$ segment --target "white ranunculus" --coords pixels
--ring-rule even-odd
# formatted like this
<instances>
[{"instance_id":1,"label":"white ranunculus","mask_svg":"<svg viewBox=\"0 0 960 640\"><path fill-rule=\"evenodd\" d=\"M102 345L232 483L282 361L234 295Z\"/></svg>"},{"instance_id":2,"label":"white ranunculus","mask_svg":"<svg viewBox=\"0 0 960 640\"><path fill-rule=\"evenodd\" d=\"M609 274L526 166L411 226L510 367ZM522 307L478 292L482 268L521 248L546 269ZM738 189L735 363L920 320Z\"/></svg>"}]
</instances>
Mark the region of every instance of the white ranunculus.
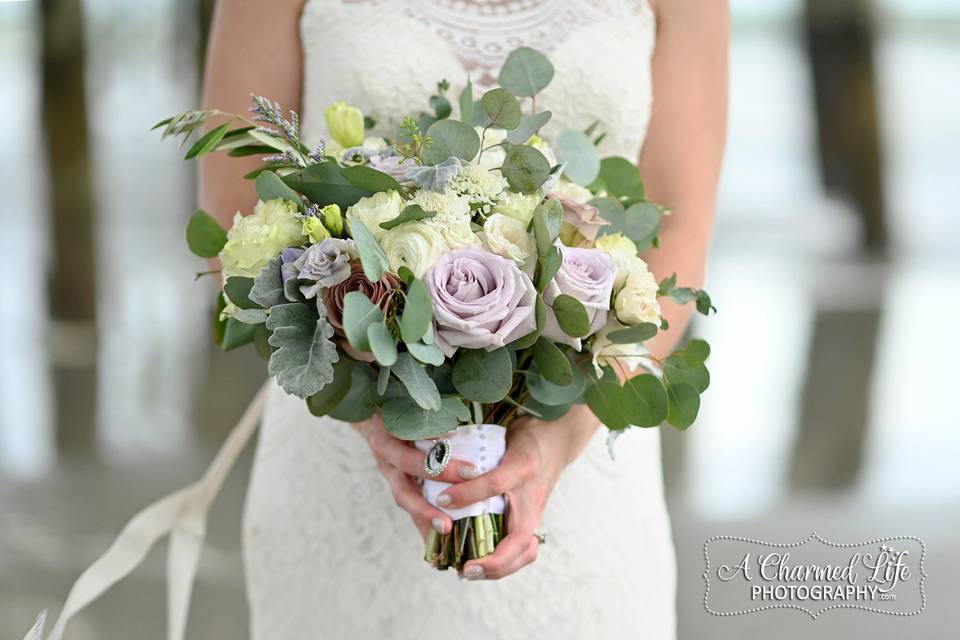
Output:
<instances>
[{"instance_id":1,"label":"white ranunculus","mask_svg":"<svg viewBox=\"0 0 960 640\"><path fill-rule=\"evenodd\" d=\"M635 243L629 238L618 233L598 237L595 246L609 255L613 260L617 268L617 275L614 282L614 289L616 290L623 286L637 258L637 251Z\"/></svg>"},{"instance_id":2,"label":"white ranunculus","mask_svg":"<svg viewBox=\"0 0 960 640\"><path fill-rule=\"evenodd\" d=\"M559 180L554 186L551 192L552 195L572 201L580 204L584 204L594 198L594 195L586 188L567 180Z\"/></svg>"},{"instance_id":3,"label":"white ranunculus","mask_svg":"<svg viewBox=\"0 0 960 640\"><path fill-rule=\"evenodd\" d=\"M627 325L634 325L646 322L659 324L661 311L657 297L658 285L655 278L642 259L635 257L623 287L616 296L615 303L615 309L618 320Z\"/></svg>"},{"instance_id":4,"label":"white ranunculus","mask_svg":"<svg viewBox=\"0 0 960 640\"><path fill-rule=\"evenodd\" d=\"M380 239L386 231L380 227L381 223L397 217L405 206L399 192L391 190L386 192L379 192L369 197L362 198L346 210L346 221L351 222L356 219L360 220L376 239Z\"/></svg>"},{"instance_id":5,"label":"white ranunculus","mask_svg":"<svg viewBox=\"0 0 960 640\"><path fill-rule=\"evenodd\" d=\"M500 213L517 220L526 225L531 221L534 211L540 202L540 197L537 193L531 194L522 194L508 191L503 194L500 200L495 203L492 210L495 213Z\"/></svg>"},{"instance_id":6,"label":"white ranunculus","mask_svg":"<svg viewBox=\"0 0 960 640\"><path fill-rule=\"evenodd\" d=\"M483 226L483 242L492 252L503 257L508 258L519 264L523 264L531 256L535 249L535 243L531 234L526 231L526 225L515 219L502 214L494 214L489 216Z\"/></svg>"},{"instance_id":7,"label":"white ranunculus","mask_svg":"<svg viewBox=\"0 0 960 640\"><path fill-rule=\"evenodd\" d=\"M270 260L275 257L285 248L300 244L305 240L302 230L302 224L298 217L298 207L292 202L279 198L265 202L259 201L251 215L243 216L238 212L235 216L233 225L227 233L227 241L220 254L224 277L236 276L251 277L257 276Z\"/></svg>"},{"instance_id":8,"label":"white ranunculus","mask_svg":"<svg viewBox=\"0 0 960 640\"><path fill-rule=\"evenodd\" d=\"M402 266L408 267L417 277L421 277L434 263L442 255L450 249L442 234L433 226L420 222L406 222L385 232L380 240L382 246L387 256L391 270L395 272Z\"/></svg>"}]
</instances>

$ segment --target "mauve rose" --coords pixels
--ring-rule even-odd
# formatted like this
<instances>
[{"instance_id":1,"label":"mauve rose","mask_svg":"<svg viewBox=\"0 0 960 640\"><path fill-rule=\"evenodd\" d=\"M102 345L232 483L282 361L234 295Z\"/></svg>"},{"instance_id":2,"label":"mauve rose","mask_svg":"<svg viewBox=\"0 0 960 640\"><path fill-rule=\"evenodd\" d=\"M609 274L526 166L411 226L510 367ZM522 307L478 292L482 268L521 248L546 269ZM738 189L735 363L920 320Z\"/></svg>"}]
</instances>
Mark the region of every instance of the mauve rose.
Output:
<instances>
[{"instance_id":1,"label":"mauve rose","mask_svg":"<svg viewBox=\"0 0 960 640\"><path fill-rule=\"evenodd\" d=\"M563 221L576 227L580 234L589 240L594 241L600 228L609 223L600 217L598 208L592 205L581 203L565 197L549 194L546 198L555 199L563 206Z\"/></svg>"},{"instance_id":2,"label":"mauve rose","mask_svg":"<svg viewBox=\"0 0 960 640\"><path fill-rule=\"evenodd\" d=\"M437 345L449 358L459 347L492 350L503 346L534 331L536 327L535 313L536 291L530 278L518 268L514 262L475 247L463 247L443 254L426 274L425 284L433 300Z\"/></svg>"},{"instance_id":3,"label":"mauve rose","mask_svg":"<svg viewBox=\"0 0 960 640\"><path fill-rule=\"evenodd\" d=\"M546 288L543 294L544 302L551 306L558 295L567 294L581 302L585 308L590 322L590 336L606 324L613 286L617 271L612 259L602 250L591 248L560 247L562 254L562 264L556 275ZM542 335L554 341L569 344L579 351L581 347L581 340L567 335L560 327L552 310L548 314Z\"/></svg>"},{"instance_id":4,"label":"mauve rose","mask_svg":"<svg viewBox=\"0 0 960 640\"><path fill-rule=\"evenodd\" d=\"M323 301L327 311L327 318L338 334L343 335L342 315L343 309L343 300L347 293L354 291L358 291L362 293L375 304L378 304L385 313L389 310L394 295L401 287L401 281L392 273L385 273L380 280L375 283L371 282L364 274L362 266L359 260L354 260L349 263L350 272L347 278L334 286L324 289L322 293Z\"/></svg>"},{"instance_id":5,"label":"mauve rose","mask_svg":"<svg viewBox=\"0 0 960 640\"><path fill-rule=\"evenodd\" d=\"M308 299L315 297L321 289L334 286L347 279L351 273L350 260L355 254L353 240L348 239L326 238L319 243L311 246L294 262L294 266L299 269L298 279L307 283L300 286L301 293Z\"/></svg>"}]
</instances>

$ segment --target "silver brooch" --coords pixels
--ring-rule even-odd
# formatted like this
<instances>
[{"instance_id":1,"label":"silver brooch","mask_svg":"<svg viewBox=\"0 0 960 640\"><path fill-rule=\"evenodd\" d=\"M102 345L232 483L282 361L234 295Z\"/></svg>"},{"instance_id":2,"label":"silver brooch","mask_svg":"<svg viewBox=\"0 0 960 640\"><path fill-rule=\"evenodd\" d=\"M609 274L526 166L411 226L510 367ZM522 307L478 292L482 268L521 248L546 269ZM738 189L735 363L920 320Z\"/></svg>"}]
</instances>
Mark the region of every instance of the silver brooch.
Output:
<instances>
[{"instance_id":1,"label":"silver brooch","mask_svg":"<svg viewBox=\"0 0 960 640\"><path fill-rule=\"evenodd\" d=\"M451 444L448 439L444 438L436 441L427 452L424 461L424 469L429 476L436 476L442 473L447 466L451 457Z\"/></svg>"}]
</instances>

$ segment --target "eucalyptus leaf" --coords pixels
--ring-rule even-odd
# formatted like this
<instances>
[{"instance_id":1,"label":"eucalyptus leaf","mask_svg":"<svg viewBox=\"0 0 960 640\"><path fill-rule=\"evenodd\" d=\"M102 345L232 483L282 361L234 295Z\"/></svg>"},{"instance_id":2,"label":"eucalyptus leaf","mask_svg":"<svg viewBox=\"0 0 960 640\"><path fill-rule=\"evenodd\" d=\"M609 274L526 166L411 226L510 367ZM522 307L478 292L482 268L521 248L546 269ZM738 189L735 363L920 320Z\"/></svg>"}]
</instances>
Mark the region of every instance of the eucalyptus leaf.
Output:
<instances>
[{"instance_id":1,"label":"eucalyptus leaf","mask_svg":"<svg viewBox=\"0 0 960 640\"><path fill-rule=\"evenodd\" d=\"M502 347L491 351L480 349L461 349L453 370L453 382L458 392L468 400L487 404L499 402L509 393L513 382L513 365L507 348Z\"/></svg>"},{"instance_id":2,"label":"eucalyptus leaf","mask_svg":"<svg viewBox=\"0 0 960 640\"><path fill-rule=\"evenodd\" d=\"M351 291L344 296L343 303L342 323L346 337L351 346L360 351L370 351L370 345L367 332L370 325L376 323L381 323L383 319L381 308L370 301L361 291Z\"/></svg>"},{"instance_id":3,"label":"eucalyptus leaf","mask_svg":"<svg viewBox=\"0 0 960 640\"><path fill-rule=\"evenodd\" d=\"M668 384L667 389L669 405L667 421L677 429L684 430L693 424L698 414L700 405L700 396L695 388L687 384Z\"/></svg>"},{"instance_id":4,"label":"eucalyptus leaf","mask_svg":"<svg viewBox=\"0 0 960 640\"><path fill-rule=\"evenodd\" d=\"M267 329L264 323L255 325L254 337L253 344L258 354L263 360L268 362L272 354L274 349L269 343L269 339L273 332Z\"/></svg>"},{"instance_id":5,"label":"eucalyptus leaf","mask_svg":"<svg viewBox=\"0 0 960 640\"><path fill-rule=\"evenodd\" d=\"M284 182L275 172L267 170L259 174L256 179L255 184L256 191L259 199L265 202L279 198L295 203L302 211L303 207L302 200L297 192Z\"/></svg>"},{"instance_id":6,"label":"eucalyptus leaf","mask_svg":"<svg viewBox=\"0 0 960 640\"><path fill-rule=\"evenodd\" d=\"M256 325L246 324L232 317L228 317L225 322L222 345L223 351L230 351L244 345L251 343L255 338Z\"/></svg>"},{"instance_id":7,"label":"eucalyptus leaf","mask_svg":"<svg viewBox=\"0 0 960 640\"><path fill-rule=\"evenodd\" d=\"M463 402L455 398L443 398L437 410L424 410L409 398L394 398L384 403L381 408L381 415L386 429L397 438L404 440L417 440L434 438L453 430L462 422L469 420L469 412Z\"/></svg>"},{"instance_id":8,"label":"eucalyptus leaf","mask_svg":"<svg viewBox=\"0 0 960 640\"><path fill-rule=\"evenodd\" d=\"M399 324L403 342L410 343L418 341L423 337L433 320L432 302L429 293L421 280L415 279L410 284L407 290L403 310Z\"/></svg>"},{"instance_id":9,"label":"eucalyptus leaf","mask_svg":"<svg viewBox=\"0 0 960 640\"><path fill-rule=\"evenodd\" d=\"M536 281L536 289L538 293L542 293L553 279L562 264L562 255L559 247L553 245L549 253L539 260L539 268Z\"/></svg>"},{"instance_id":10,"label":"eucalyptus leaf","mask_svg":"<svg viewBox=\"0 0 960 640\"><path fill-rule=\"evenodd\" d=\"M250 300L249 296L254 283L254 279L247 277L232 276L227 278L223 288L224 292L228 298L234 305L240 309L258 309L262 307Z\"/></svg>"},{"instance_id":11,"label":"eucalyptus leaf","mask_svg":"<svg viewBox=\"0 0 960 640\"><path fill-rule=\"evenodd\" d=\"M567 386L575 379L570 362L560 349L551 341L541 336L534 345L532 349L533 358L542 377L553 384L560 386Z\"/></svg>"},{"instance_id":12,"label":"eucalyptus leaf","mask_svg":"<svg viewBox=\"0 0 960 640\"><path fill-rule=\"evenodd\" d=\"M560 202L551 198L538 205L533 214L532 222L538 253L542 257L546 256L554 247L554 243L559 234L563 220L563 211Z\"/></svg>"},{"instance_id":13,"label":"eucalyptus leaf","mask_svg":"<svg viewBox=\"0 0 960 640\"><path fill-rule=\"evenodd\" d=\"M554 300L552 306L556 319L561 330L570 337L581 338L587 336L591 331L590 319L585 307L579 300L567 294L560 294Z\"/></svg>"},{"instance_id":14,"label":"eucalyptus leaf","mask_svg":"<svg viewBox=\"0 0 960 640\"><path fill-rule=\"evenodd\" d=\"M481 97L481 107L490 119L489 126L509 130L513 129L519 126L521 122L522 113L519 103L514 95L508 90L501 88L497 88L489 90Z\"/></svg>"},{"instance_id":15,"label":"eucalyptus leaf","mask_svg":"<svg viewBox=\"0 0 960 640\"><path fill-rule=\"evenodd\" d=\"M253 285L249 291L249 299L264 308L269 308L275 305L283 303L285 299L284 288L281 271L281 260L279 256L270 260L267 264L254 279Z\"/></svg>"},{"instance_id":16,"label":"eucalyptus leaf","mask_svg":"<svg viewBox=\"0 0 960 640\"><path fill-rule=\"evenodd\" d=\"M352 368L348 392L341 400L329 413L332 418L346 422L361 422L371 417L376 410L377 406L375 402L375 375L369 367L355 364Z\"/></svg>"},{"instance_id":17,"label":"eucalyptus leaf","mask_svg":"<svg viewBox=\"0 0 960 640\"><path fill-rule=\"evenodd\" d=\"M468 77L467 82L460 94L458 100L460 112L460 120L465 123L471 124L473 120L474 104L472 87L473 87L471 79Z\"/></svg>"},{"instance_id":18,"label":"eucalyptus leaf","mask_svg":"<svg viewBox=\"0 0 960 640\"><path fill-rule=\"evenodd\" d=\"M637 166L625 158L617 156L602 159L599 177L609 194L619 198L625 198L631 201L644 199L644 186Z\"/></svg>"},{"instance_id":19,"label":"eucalyptus leaf","mask_svg":"<svg viewBox=\"0 0 960 640\"><path fill-rule=\"evenodd\" d=\"M624 225L626 214L626 210L620 200L614 197L607 196L590 200L588 204L596 207L601 218L607 221L607 225L601 227L598 233L599 236L620 233Z\"/></svg>"},{"instance_id":20,"label":"eucalyptus leaf","mask_svg":"<svg viewBox=\"0 0 960 640\"><path fill-rule=\"evenodd\" d=\"M611 342L621 344L632 344L641 343L655 336L658 331L657 325L652 323L642 323L631 327L608 332L607 337Z\"/></svg>"},{"instance_id":21,"label":"eucalyptus leaf","mask_svg":"<svg viewBox=\"0 0 960 640\"><path fill-rule=\"evenodd\" d=\"M388 230L406 222L418 221L435 217L436 213L424 211L419 205L415 204L405 206L398 216L387 221L380 223L382 229Z\"/></svg>"},{"instance_id":22,"label":"eucalyptus leaf","mask_svg":"<svg viewBox=\"0 0 960 640\"><path fill-rule=\"evenodd\" d=\"M620 232L634 241L641 252L652 245L659 232L662 216L662 211L656 204L642 200L632 205L625 211L623 227Z\"/></svg>"},{"instance_id":23,"label":"eucalyptus leaf","mask_svg":"<svg viewBox=\"0 0 960 640\"><path fill-rule=\"evenodd\" d=\"M390 380L391 367L385 366L380 369L378 373L376 390L379 397L386 393Z\"/></svg>"},{"instance_id":24,"label":"eucalyptus leaf","mask_svg":"<svg viewBox=\"0 0 960 640\"><path fill-rule=\"evenodd\" d=\"M571 368L572 376L571 383L564 385L557 385L545 379L536 364L526 372L525 377L527 388L532 398L545 405L554 406L576 403L585 391L586 380L578 368Z\"/></svg>"},{"instance_id":25,"label":"eucalyptus leaf","mask_svg":"<svg viewBox=\"0 0 960 640\"><path fill-rule=\"evenodd\" d=\"M351 388L352 372L356 362L350 358L340 358L333 366L333 380L327 384L319 391L306 398L308 409L314 416L323 416L335 409Z\"/></svg>"},{"instance_id":26,"label":"eucalyptus leaf","mask_svg":"<svg viewBox=\"0 0 960 640\"><path fill-rule=\"evenodd\" d=\"M392 368L392 373L402 382L413 401L423 409L436 411L440 406L440 395L436 385L426 372L424 366L416 361L410 353L404 352L399 354L396 363Z\"/></svg>"},{"instance_id":27,"label":"eucalyptus leaf","mask_svg":"<svg viewBox=\"0 0 960 640\"><path fill-rule=\"evenodd\" d=\"M438 95L432 95L429 99L428 103L430 108L434 110L434 114L437 120L442 120L448 118L452 112L452 107L449 101L444 96Z\"/></svg>"},{"instance_id":28,"label":"eucalyptus leaf","mask_svg":"<svg viewBox=\"0 0 960 640\"><path fill-rule=\"evenodd\" d=\"M392 367L396 362L398 355L396 343L389 330L382 321L367 325L367 339L371 350L377 362L384 367Z\"/></svg>"},{"instance_id":29,"label":"eucalyptus leaf","mask_svg":"<svg viewBox=\"0 0 960 640\"><path fill-rule=\"evenodd\" d=\"M686 359L684 351L679 351L666 358L663 363L664 376L670 384L687 384L695 388L699 393L703 393L709 387L710 381L709 372L703 362L691 362Z\"/></svg>"},{"instance_id":30,"label":"eucalyptus leaf","mask_svg":"<svg viewBox=\"0 0 960 640\"><path fill-rule=\"evenodd\" d=\"M373 195L374 191L356 186L343 174L344 169L334 162L330 161L324 161L283 176L282 180L293 189L307 197L310 202L321 207L331 204L337 204L343 211L362 198Z\"/></svg>"},{"instance_id":31,"label":"eucalyptus leaf","mask_svg":"<svg viewBox=\"0 0 960 640\"><path fill-rule=\"evenodd\" d=\"M661 381L653 375L645 374L631 378L624 383L621 395L622 402L620 408L620 412L631 425L639 427L652 427L657 426L667 418L668 401L667 394Z\"/></svg>"},{"instance_id":32,"label":"eucalyptus leaf","mask_svg":"<svg viewBox=\"0 0 960 640\"><path fill-rule=\"evenodd\" d=\"M617 383L605 381L596 381L589 385L585 391L584 395L587 406L602 423L610 430L621 430L628 427L629 423L621 412L622 403L621 398L622 389Z\"/></svg>"},{"instance_id":33,"label":"eucalyptus leaf","mask_svg":"<svg viewBox=\"0 0 960 640\"><path fill-rule=\"evenodd\" d=\"M535 399L529 398L523 403L522 408L537 415L541 420L550 421L556 420L568 413L573 403L568 403L553 405L548 405L541 403Z\"/></svg>"},{"instance_id":34,"label":"eucalyptus leaf","mask_svg":"<svg viewBox=\"0 0 960 640\"><path fill-rule=\"evenodd\" d=\"M535 148L525 145L515 145L507 143L505 147L505 157L501 169L501 173L507 181L512 191L524 193L535 193L538 189L549 177L551 168L546 158Z\"/></svg>"},{"instance_id":35,"label":"eucalyptus leaf","mask_svg":"<svg viewBox=\"0 0 960 640\"><path fill-rule=\"evenodd\" d=\"M424 163L428 165L436 165L445 161L452 156L464 160L472 160L480 150L481 141L476 131L472 126L459 121L446 119L434 123L426 130L426 135L431 138L432 143L422 154Z\"/></svg>"},{"instance_id":36,"label":"eucalyptus leaf","mask_svg":"<svg viewBox=\"0 0 960 640\"><path fill-rule=\"evenodd\" d=\"M205 258L216 258L227 241L227 233L214 218L202 209L198 209L191 217L186 228L186 240L189 248L195 255Z\"/></svg>"},{"instance_id":37,"label":"eucalyptus leaf","mask_svg":"<svg viewBox=\"0 0 960 640\"><path fill-rule=\"evenodd\" d=\"M514 144L524 144L544 126L551 119L552 114L549 110L535 114L527 115L522 116L517 127L508 132L507 136L507 140Z\"/></svg>"},{"instance_id":38,"label":"eucalyptus leaf","mask_svg":"<svg viewBox=\"0 0 960 640\"><path fill-rule=\"evenodd\" d=\"M556 140L553 148L558 160L566 165L564 171L566 176L575 183L586 186L592 183L598 176L600 172L601 162L596 148L588 137L582 132L572 129L562 132Z\"/></svg>"},{"instance_id":39,"label":"eucalyptus leaf","mask_svg":"<svg viewBox=\"0 0 960 640\"><path fill-rule=\"evenodd\" d=\"M400 191L400 184L396 179L389 175L365 165L355 165L342 168L341 171L342 176L352 185L367 192L374 193L395 190Z\"/></svg>"},{"instance_id":40,"label":"eucalyptus leaf","mask_svg":"<svg viewBox=\"0 0 960 640\"><path fill-rule=\"evenodd\" d=\"M445 357L442 350L434 344L425 344L418 342L411 342L406 344L408 350L418 361L437 366L444 364Z\"/></svg>"},{"instance_id":41,"label":"eucalyptus leaf","mask_svg":"<svg viewBox=\"0 0 960 640\"><path fill-rule=\"evenodd\" d=\"M270 358L268 372L277 377L278 384L288 393L304 399L317 392L333 379L333 365L339 358L336 347L330 339L334 334L334 330L327 320L324 305L316 305L316 312L309 306L298 303L288 303L273 307L267 321L267 328L273 331L268 344L277 348Z\"/></svg>"},{"instance_id":42,"label":"eucalyptus leaf","mask_svg":"<svg viewBox=\"0 0 960 640\"><path fill-rule=\"evenodd\" d=\"M379 243L359 218L353 217L349 224L356 248L359 255L365 276L372 282L379 281L388 268L389 264L387 257Z\"/></svg>"},{"instance_id":43,"label":"eucalyptus leaf","mask_svg":"<svg viewBox=\"0 0 960 640\"><path fill-rule=\"evenodd\" d=\"M502 65L498 78L500 86L510 91L515 95L525 97L532 97L544 89L552 81L555 71L553 65L545 55L534 49L527 47L521 47L511 52Z\"/></svg>"}]
</instances>

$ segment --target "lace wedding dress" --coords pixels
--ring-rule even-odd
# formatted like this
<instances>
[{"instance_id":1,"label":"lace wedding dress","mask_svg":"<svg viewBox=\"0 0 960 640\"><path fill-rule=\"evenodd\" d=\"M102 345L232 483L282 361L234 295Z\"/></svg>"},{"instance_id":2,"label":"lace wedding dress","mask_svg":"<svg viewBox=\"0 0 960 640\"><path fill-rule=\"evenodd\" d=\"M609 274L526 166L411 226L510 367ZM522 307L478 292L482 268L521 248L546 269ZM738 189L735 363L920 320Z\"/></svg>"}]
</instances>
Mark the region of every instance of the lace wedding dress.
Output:
<instances>
[{"instance_id":1,"label":"lace wedding dress","mask_svg":"<svg viewBox=\"0 0 960 640\"><path fill-rule=\"evenodd\" d=\"M310 416L302 401L271 388L245 512L244 541L252 636L259 640L342 638L494 639L499 638L674 638L675 559L663 494L658 430L634 429L616 442L616 461L609 458L602 429L561 477L549 502L541 528L550 533L536 563L501 581L462 582L454 572L438 573L422 561L422 543L406 514L397 507L363 440L348 424ZM372 115L384 131L390 131L401 115L423 109L438 80L447 78L454 98L469 73L477 95L492 82L505 55L516 46L528 45L550 54L557 76L537 104L554 112L546 133L572 127L581 129L598 119L607 135L601 146L602 154L636 158L643 141L651 103L650 59L656 34L653 14L647 3L615 0L312 0L304 7L301 24L304 55L303 122L308 141L324 134L323 109L340 98Z\"/></svg>"}]
</instances>

